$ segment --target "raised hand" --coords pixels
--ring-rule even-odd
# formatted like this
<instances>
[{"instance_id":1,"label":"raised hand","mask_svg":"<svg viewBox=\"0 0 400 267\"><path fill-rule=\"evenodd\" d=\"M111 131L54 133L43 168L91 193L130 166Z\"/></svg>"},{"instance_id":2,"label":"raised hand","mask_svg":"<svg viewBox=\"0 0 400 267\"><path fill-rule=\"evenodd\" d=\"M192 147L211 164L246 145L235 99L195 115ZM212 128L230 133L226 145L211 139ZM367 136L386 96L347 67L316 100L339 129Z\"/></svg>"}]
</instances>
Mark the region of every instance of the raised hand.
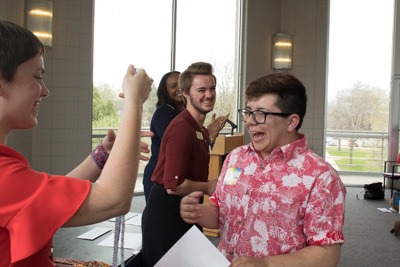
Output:
<instances>
[{"instance_id":1,"label":"raised hand","mask_svg":"<svg viewBox=\"0 0 400 267\"><path fill-rule=\"evenodd\" d=\"M217 118L215 113L213 113L211 120L212 121L208 124L207 128L209 132L209 135L214 141L218 135L218 134L223 128L230 114L229 113L223 116L221 116Z\"/></svg>"},{"instance_id":2,"label":"raised hand","mask_svg":"<svg viewBox=\"0 0 400 267\"><path fill-rule=\"evenodd\" d=\"M151 85L153 81L146 73L145 69L138 69L131 65L127 68L127 72L124 77L122 85L123 92L118 95L121 97L127 99L128 96L132 96L134 99L138 99L142 105L146 101L151 90Z\"/></svg>"}]
</instances>

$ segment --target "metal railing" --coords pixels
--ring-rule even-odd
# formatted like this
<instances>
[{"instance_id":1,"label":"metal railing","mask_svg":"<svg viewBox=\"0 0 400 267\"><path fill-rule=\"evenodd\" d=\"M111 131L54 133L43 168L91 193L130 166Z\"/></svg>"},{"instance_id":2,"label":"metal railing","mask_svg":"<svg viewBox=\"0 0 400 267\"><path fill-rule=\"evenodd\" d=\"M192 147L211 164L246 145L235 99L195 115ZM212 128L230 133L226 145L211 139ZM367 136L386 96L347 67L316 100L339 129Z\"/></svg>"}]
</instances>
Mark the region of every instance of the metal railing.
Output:
<instances>
[{"instance_id":1,"label":"metal railing","mask_svg":"<svg viewBox=\"0 0 400 267\"><path fill-rule=\"evenodd\" d=\"M387 158L387 149L389 136L387 132L373 132L351 131L327 131L326 138L326 148L325 159L333 165L340 173L367 174L380 174L383 169L384 162Z\"/></svg>"},{"instance_id":2,"label":"metal railing","mask_svg":"<svg viewBox=\"0 0 400 267\"><path fill-rule=\"evenodd\" d=\"M326 147L325 159L329 162L342 174L353 174L357 175L362 174L377 175L382 173L384 162L387 158L387 148L389 136L387 132L371 132L349 131L327 131L326 136ZM109 128L98 128L93 129L92 140L92 146L95 147L104 136ZM142 176L147 162L140 161L139 166L139 171L138 176ZM225 127L221 133L224 134L229 134L231 131L230 127ZM151 138L142 138L142 140L150 145L151 143ZM149 130L149 127L143 127L142 130ZM112 130L117 131L117 129Z\"/></svg>"},{"instance_id":3,"label":"metal railing","mask_svg":"<svg viewBox=\"0 0 400 267\"><path fill-rule=\"evenodd\" d=\"M93 128L92 133L92 149L93 149L98 145L101 140L106 134L109 129L113 130L117 133L117 128ZM141 177L143 176L144 169L147 163L146 161L140 161L139 164L138 176ZM220 132L220 134L231 134L233 130L232 131L231 126L226 126ZM142 140L143 141L149 144L149 148L151 145L151 138L147 137L143 137ZM142 127L143 132L144 131L149 131L151 127ZM151 151L149 155L150 157L151 153Z\"/></svg>"}]
</instances>

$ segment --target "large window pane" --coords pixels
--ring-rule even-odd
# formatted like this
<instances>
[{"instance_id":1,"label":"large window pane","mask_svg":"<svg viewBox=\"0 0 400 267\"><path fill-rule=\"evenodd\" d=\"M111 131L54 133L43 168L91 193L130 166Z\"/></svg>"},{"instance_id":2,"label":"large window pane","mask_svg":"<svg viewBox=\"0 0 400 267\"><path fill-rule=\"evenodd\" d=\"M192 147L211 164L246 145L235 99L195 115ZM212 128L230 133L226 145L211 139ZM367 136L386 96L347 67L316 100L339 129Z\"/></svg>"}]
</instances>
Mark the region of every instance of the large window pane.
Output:
<instances>
[{"instance_id":1,"label":"large window pane","mask_svg":"<svg viewBox=\"0 0 400 267\"><path fill-rule=\"evenodd\" d=\"M94 59L94 82L95 86L109 85L114 91L115 102L118 111L120 108L120 104L116 97L120 90L123 76L129 64L133 64L138 67L146 69L147 73L155 80L154 87L155 89L164 72L170 71L172 18L172 1L164 0L153 0L149 1L133 0L95 0ZM143 118L144 126L148 126L155 103L155 90L153 90L149 100L145 105L145 110ZM109 125L104 125L104 127L109 127Z\"/></svg>"},{"instance_id":2,"label":"large window pane","mask_svg":"<svg viewBox=\"0 0 400 267\"><path fill-rule=\"evenodd\" d=\"M377 0L335 0L330 2L329 57L327 127L326 158L331 161L338 170L344 172L366 173L367 172L380 174L382 166L387 154L390 93L393 27L394 0L383 1Z\"/></svg>"},{"instance_id":3,"label":"large window pane","mask_svg":"<svg viewBox=\"0 0 400 267\"><path fill-rule=\"evenodd\" d=\"M213 65L215 74L217 78L217 100L214 111L219 115L229 112L231 120L235 121L236 115L235 64L235 53L236 12L237 10L236 1L228 0L204 0L200 1L196 0L179 0L177 7L177 32L176 69L182 71L188 67L191 63L199 61L209 62Z\"/></svg>"},{"instance_id":4,"label":"large window pane","mask_svg":"<svg viewBox=\"0 0 400 267\"><path fill-rule=\"evenodd\" d=\"M211 63L214 67L214 72L217 78L217 101L214 111L219 115L229 113L232 121L236 121L236 94L235 81L236 67L235 63L236 1L226 0L211 1L177 0L176 21L176 47L171 47L173 38L173 0L151 0L147 1L135 0L95 0L94 70L93 145L97 142L96 138L104 135L107 129L117 127L123 102L116 95L121 89L122 79L128 65L133 64L138 67L145 68L147 72L154 80L153 89L144 107L142 129L148 129L152 115L156 108L155 104L157 100L156 91L159 81L164 74L172 69L182 71L193 62L202 61ZM146 162L140 162L139 174L143 171ZM141 190L141 181L137 180L136 192ZM170 59L175 50L175 61ZM225 132L231 132L228 124ZM175 66L171 66L171 62L175 62ZM149 138L146 142L151 143Z\"/></svg>"}]
</instances>

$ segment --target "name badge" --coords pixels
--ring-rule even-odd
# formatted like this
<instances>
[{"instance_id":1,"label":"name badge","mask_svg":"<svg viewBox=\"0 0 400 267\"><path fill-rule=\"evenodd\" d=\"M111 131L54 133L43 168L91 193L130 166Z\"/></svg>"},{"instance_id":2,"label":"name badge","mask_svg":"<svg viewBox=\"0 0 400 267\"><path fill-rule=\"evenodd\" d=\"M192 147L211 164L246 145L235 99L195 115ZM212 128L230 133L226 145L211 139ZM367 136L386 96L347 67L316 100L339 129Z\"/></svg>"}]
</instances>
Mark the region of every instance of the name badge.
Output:
<instances>
[{"instance_id":1,"label":"name badge","mask_svg":"<svg viewBox=\"0 0 400 267\"><path fill-rule=\"evenodd\" d=\"M224 178L224 184L227 185L235 185L240 176L242 172L243 171L239 168L232 167L228 169Z\"/></svg>"},{"instance_id":2,"label":"name badge","mask_svg":"<svg viewBox=\"0 0 400 267\"><path fill-rule=\"evenodd\" d=\"M202 140L203 140L203 136L201 132L196 131L196 133L197 139Z\"/></svg>"}]
</instances>

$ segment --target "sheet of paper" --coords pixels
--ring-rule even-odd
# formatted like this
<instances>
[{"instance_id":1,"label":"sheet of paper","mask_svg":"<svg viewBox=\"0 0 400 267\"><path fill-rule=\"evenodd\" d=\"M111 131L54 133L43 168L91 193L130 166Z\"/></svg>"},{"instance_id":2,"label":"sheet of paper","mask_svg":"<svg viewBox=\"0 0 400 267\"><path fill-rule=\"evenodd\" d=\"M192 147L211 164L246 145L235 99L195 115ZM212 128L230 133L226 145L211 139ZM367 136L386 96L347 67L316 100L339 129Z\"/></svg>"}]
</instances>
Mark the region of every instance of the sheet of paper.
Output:
<instances>
[{"instance_id":1,"label":"sheet of paper","mask_svg":"<svg viewBox=\"0 0 400 267\"><path fill-rule=\"evenodd\" d=\"M376 208L379 210L385 213L391 213L392 211L386 208Z\"/></svg>"},{"instance_id":2,"label":"sheet of paper","mask_svg":"<svg viewBox=\"0 0 400 267\"><path fill-rule=\"evenodd\" d=\"M181 267L197 267L201 266L214 267L226 267L231 264L205 236L196 226L192 226L192 228L183 236L174 245L157 263L154 267L170 266Z\"/></svg>"},{"instance_id":3,"label":"sheet of paper","mask_svg":"<svg viewBox=\"0 0 400 267\"><path fill-rule=\"evenodd\" d=\"M130 233L125 233L124 236L124 247L125 249L129 249L140 250L142 245L142 234ZM113 234L108 237L99 243L98 244L99 246L103 246L112 247L114 246L114 234ZM121 247L121 242L119 242L119 247Z\"/></svg>"},{"instance_id":4,"label":"sheet of paper","mask_svg":"<svg viewBox=\"0 0 400 267\"><path fill-rule=\"evenodd\" d=\"M125 221L129 220L129 219L134 217L140 214L141 213L129 212L126 214L125 215ZM116 219L115 217L108 220L109 221L114 222Z\"/></svg>"},{"instance_id":5,"label":"sheet of paper","mask_svg":"<svg viewBox=\"0 0 400 267\"><path fill-rule=\"evenodd\" d=\"M93 229L92 229L89 231L78 236L77 238L82 239L93 240L101 236L110 231L112 230L110 229L101 227L97 227Z\"/></svg>"},{"instance_id":6,"label":"sheet of paper","mask_svg":"<svg viewBox=\"0 0 400 267\"><path fill-rule=\"evenodd\" d=\"M139 214L138 215L131 218L125 221L125 223L130 225L141 226L142 213L141 215L141 213Z\"/></svg>"}]
</instances>

